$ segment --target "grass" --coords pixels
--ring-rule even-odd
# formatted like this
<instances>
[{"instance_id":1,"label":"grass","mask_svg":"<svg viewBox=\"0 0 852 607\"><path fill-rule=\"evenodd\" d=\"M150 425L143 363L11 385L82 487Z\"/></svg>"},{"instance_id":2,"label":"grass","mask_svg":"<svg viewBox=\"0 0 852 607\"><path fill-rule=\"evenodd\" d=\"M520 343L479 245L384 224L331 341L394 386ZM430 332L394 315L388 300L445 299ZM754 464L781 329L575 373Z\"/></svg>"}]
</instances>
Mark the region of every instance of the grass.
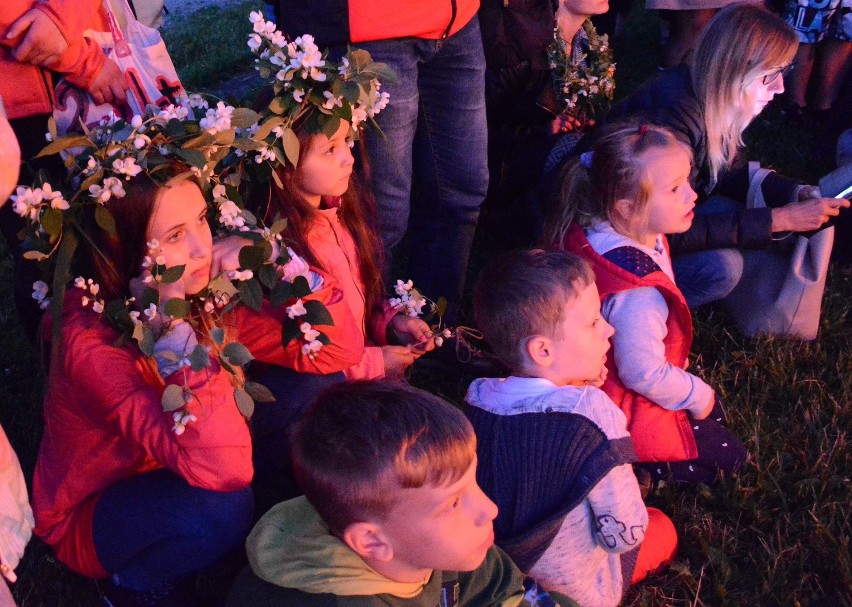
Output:
<instances>
[{"instance_id":1,"label":"grass","mask_svg":"<svg viewBox=\"0 0 852 607\"><path fill-rule=\"evenodd\" d=\"M210 6L168 25L162 32L165 42L185 89L192 92L208 89L238 72L251 68L253 56L245 42L252 29L248 16L250 11L259 10L263 4L258 0L251 0L226 8Z\"/></svg>"},{"instance_id":2,"label":"grass","mask_svg":"<svg viewBox=\"0 0 852 607\"><path fill-rule=\"evenodd\" d=\"M750 459L741 474L717 487L663 488L650 501L673 517L681 542L675 565L631 590L624 604L632 606L852 606L852 508L852 458L849 447L849 431L852 424L852 326L852 268L831 267L819 339L811 343L741 337L721 309L702 310L695 316L696 338L692 359L693 369L718 389L726 403L732 426L749 449ZM31 478L42 430L41 401L44 383L35 346L24 337L16 320L10 289L0 291L0 420L21 460L27 480ZM259 3L250 2L233 9L210 8L175 25L165 35L172 56L188 90L200 90L249 65L244 43L248 28L247 13ZM14 593L21 607L87 607L101 603L95 584L66 570L39 539L33 539L19 568ZM813 180L830 167L812 135L784 124L777 110L770 107L757 121L749 136L751 156L790 174ZM616 43L619 95L625 94L654 72L656 21L637 4L634 8L625 39ZM411 381L460 404L471 377L448 375L445 371L420 367ZM208 576L198 581L212 605L220 604L227 592L228 575L216 580ZM498 245L486 238L477 243L470 274L474 275ZM12 265L0 241L0 284L12 285Z\"/></svg>"}]
</instances>

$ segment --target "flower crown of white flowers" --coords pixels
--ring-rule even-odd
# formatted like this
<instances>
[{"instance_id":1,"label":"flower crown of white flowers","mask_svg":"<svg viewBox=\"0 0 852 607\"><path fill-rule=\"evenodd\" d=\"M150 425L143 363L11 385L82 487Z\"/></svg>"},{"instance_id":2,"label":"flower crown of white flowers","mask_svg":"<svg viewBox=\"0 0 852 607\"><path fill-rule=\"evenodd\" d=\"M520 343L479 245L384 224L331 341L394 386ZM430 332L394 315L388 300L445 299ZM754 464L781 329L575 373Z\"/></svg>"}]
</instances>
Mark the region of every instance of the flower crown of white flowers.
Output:
<instances>
[{"instance_id":1,"label":"flower crown of white flowers","mask_svg":"<svg viewBox=\"0 0 852 607\"><path fill-rule=\"evenodd\" d=\"M323 133L330 137L337 131L343 119L351 124L351 137L356 140L361 129L368 121L378 128L373 119L388 103L390 94L381 91L381 81L396 81L396 75L387 64L374 62L366 50L350 49L338 63L330 60L327 52L321 52L311 35L305 34L292 40L276 28L273 22L264 20L262 13L252 12L249 18L253 25L253 33L249 35L248 46L256 54L255 67L263 78L271 78L275 96L264 111L258 131L275 136L272 142L275 155L283 165L288 161L295 167L298 160L298 141L293 132L294 126L310 133Z\"/></svg>"},{"instance_id":2,"label":"flower crown of white flowers","mask_svg":"<svg viewBox=\"0 0 852 607\"><path fill-rule=\"evenodd\" d=\"M239 302L259 310L264 298L264 288L273 306L297 300L281 334L283 343L301 336L305 353L313 357L329 339L312 325L333 324L323 304L298 300L310 294L316 277L290 249L279 245L287 222L279 221L261 231L253 214L241 208L238 188L248 167L264 162L262 136L257 134L258 113L246 108L235 108L220 101L213 108L201 95L189 95L166 107L149 106L145 116L134 116L129 124L119 119L103 121L98 127L57 137L55 122L49 121L48 145L38 155L63 154L65 175L52 176L40 171L32 187L20 186L12 197L13 210L30 222L24 233L24 257L38 261L47 280L34 283L33 298L53 313L54 347L58 347L62 304L66 287L71 285L83 291L82 305L101 315L121 333L118 346L134 339L142 353L150 358L157 333L173 319L182 318L200 328L199 309L212 320L211 338L220 348L220 365L230 373L253 358L245 347L237 342L223 343L225 332L216 326L216 319ZM106 202L125 197L141 172L161 183L192 176L217 212L224 232L235 232L253 242L239 251L240 269L215 278L192 302L184 298L161 301L151 282L174 282L182 278L183 266L167 267L154 240L142 265L148 286L138 302L133 297L106 302L97 283L81 276L70 282L76 270L76 251L79 240L93 243L92 228L115 234L116 224ZM175 430L179 435L193 418L187 407L192 395L185 386L169 386L163 394L163 407L175 420ZM240 381L234 393L241 412L250 417L254 400L271 400L270 392L254 382ZM196 370L210 365L211 352L200 346L185 361ZM83 214L93 211L95 222L84 219ZM292 332L292 325L306 328ZM246 150L259 152L252 157Z\"/></svg>"}]
</instances>

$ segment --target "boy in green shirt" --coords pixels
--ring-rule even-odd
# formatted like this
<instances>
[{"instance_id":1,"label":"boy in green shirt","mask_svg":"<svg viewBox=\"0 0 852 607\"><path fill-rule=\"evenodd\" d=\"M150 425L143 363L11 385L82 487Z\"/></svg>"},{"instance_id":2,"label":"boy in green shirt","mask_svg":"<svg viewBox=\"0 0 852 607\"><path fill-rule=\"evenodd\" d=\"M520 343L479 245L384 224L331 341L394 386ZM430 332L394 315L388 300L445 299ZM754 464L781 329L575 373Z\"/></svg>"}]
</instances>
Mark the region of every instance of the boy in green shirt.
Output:
<instances>
[{"instance_id":1,"label":"boy in green shirt","mask_svg":"<svg viewBox=\"0 0 852 607\"><path fill-rule=\"evenodd\" d=\"M476 484L476 441L471 425L460 411L440 398L402 384L378 382L349 382L324 393L296 427L293 442L293 460L297 478L306 496L278 504L259 521L246 541L250 566L239 577L228 602L229 607L323 607L327 606L472 607L568 607L576 604L568 598L551 596L522 574L504 553L493 545L493 522L498 509Z\"/></svg>"}]
</instances>

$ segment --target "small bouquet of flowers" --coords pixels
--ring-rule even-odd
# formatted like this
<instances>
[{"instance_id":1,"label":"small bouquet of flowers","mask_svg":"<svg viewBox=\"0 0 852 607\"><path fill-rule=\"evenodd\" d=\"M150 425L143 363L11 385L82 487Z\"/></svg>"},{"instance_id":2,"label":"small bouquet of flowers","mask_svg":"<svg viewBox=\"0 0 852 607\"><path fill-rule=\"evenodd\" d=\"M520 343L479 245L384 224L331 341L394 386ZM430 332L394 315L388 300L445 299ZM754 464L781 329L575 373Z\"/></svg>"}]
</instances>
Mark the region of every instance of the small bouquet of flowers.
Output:
<instances>
[{"instance_id":1,"label":"small bouquet of flowers","mask_svg":"<svg viewBox=\"0 0 852 607\"><path fill-rule=\"evenodd\" d=\"M615 87L614 76L616 66L612 60L612 52L606 35L598 35L590 20L585 20L574 42L567 42L561 36L558 28L554 29L554 38L548 49L548 57L553 81L558 98L562 100L563 113L579 122L581 130L593 123L594 117L607 108L613 97Z\"/></svg>"}]
</instances>

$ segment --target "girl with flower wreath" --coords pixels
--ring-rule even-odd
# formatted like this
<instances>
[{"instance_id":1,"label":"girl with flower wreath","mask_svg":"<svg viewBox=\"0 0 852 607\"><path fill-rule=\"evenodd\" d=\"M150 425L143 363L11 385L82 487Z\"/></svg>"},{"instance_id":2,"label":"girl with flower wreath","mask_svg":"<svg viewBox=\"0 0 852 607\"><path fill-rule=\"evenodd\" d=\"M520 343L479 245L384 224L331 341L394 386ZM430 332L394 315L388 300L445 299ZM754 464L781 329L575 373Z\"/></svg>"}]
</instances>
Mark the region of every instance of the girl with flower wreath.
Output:
<instances>
[{"instance_id":1,"label":"girl with flower wreath","mask_svg":"<svg viewBox=\"0 0 852 607\"><path fill-rule=\"evenodd\" d=\"M383 277L384 261L373 198L360 184L353 171L355 163L351 149L363 126L388 103L388 95L381 92L380 78L392 77L392 72L382 64L374 63L367 52L353 49L337 63L326 58L308 33L290 41L259 13L251 13L254 31L247 44L258 57L256 65L263 77L274 75L273 90L261 96L258 133L266 133L265 149L249 151L273 160L267 187L255 187L248 197L250 210L267 224L287 221L286 245L326 277L326 284L337 288L337 297L326 305L330 319L326 326L350 328L358 333L360 344L354 361L320 342L313 324L302 322L307 310L298 300L282 319L283 332L294 331L304 338L302 349L289 351L292 357L281 364L252 366L252 378L267 387L275 397L275 402L258 408L252 421L256 450L257 479L272 492L257 493L258 502L266 506L301 493L293 479L287 443L289 429L319 393L330 384L357 379L402 378L407 368L422 354L436 347L429 325L386 300ZM256 346L279 339L280 331L250 339Z\"/></svg>"},{"instance_id":2,"label":"girl with flower wreath","mask_svg":"<svg viewBox=\"0 0 852 607\"><path fill-rule=\"evenodd\" d=\"M205 200L193 179L173 180L161 186L144 172L118 185L125 193L86 211L107 208L116 222L113 234L95 226L94 212L85 218L91 225L88 247L81 243L81 267L85 273L65 295L61 315L60 343L51 359L44 406L45 428L34 476L33 499L37 534L51 546L64 564L85 577L106 578L101 588L112 605L183 605L176 579L207 567L245 538L253 515L251 440L246 422L237 407L230 376L217 364L195 371L183 361L198 345L211 346L210 336L198 333L186 319L167 319L162 310L150 306L140 313L154 327L153 364L133 344L116 345L120 333L101 318L104 302L129 296L151 271L143 269L143 261L153 247L159 264L171 266L185 265L182 277L173 282L148 281L163 302L199 293L209 282L213 247ZM180 420L163 411L162 394L173 385L192 392Z\"/></svg>"},{"instance_id":3,"label":"girl with flower wreath","mask_svg":"<svg viewBox=\"0 0 852 607\"><path fill-rule=\"evenodd\" d=\"M169 106L145 121L137 115L130 124L105 125L86 136L70 135L49 145L44 154L76 147L70 182L74 197L46 182L36 189L20 187L13 199L15 212L33 222L27 253L45 263L55 260L54 305L46 298L47 284L35 283L34 297L50 310L45 334L52 336L48 385L44 405L45 429L34 477L33 500L37 534L54 549L62 562L85 577L106 578L102 588L111 605L184 605L192 601L179 578L206 568L244 540L254 515L252 441L246 421L254 407L253 398L266 398L263 389L245 380L240 366L253 359L281 365L298 343L234 341L236 335L281 334L280 320L265 306L249 317L231 308L249 289L253 272L242 267L254 256L234 253L227 240L214 245L204 190L219 196L232 175L212 175L232 156L228 142L247 138L248 129L237 136L237 122L257 118L253 111L220 105L211 110L197 97L180 106ZM304 305L329 303L337 291L293 255L287 259L278 248L263 241L264 258L253 264L255 271L290 289L300 281L305 284ZM345 338L346 326L325 333L360 352L360 341ZM64 292L63 265L81 273ZM342 360L355 358L337 346ZM253 233L261 241L276 237Z\"/></svg>"}]
</instances>

